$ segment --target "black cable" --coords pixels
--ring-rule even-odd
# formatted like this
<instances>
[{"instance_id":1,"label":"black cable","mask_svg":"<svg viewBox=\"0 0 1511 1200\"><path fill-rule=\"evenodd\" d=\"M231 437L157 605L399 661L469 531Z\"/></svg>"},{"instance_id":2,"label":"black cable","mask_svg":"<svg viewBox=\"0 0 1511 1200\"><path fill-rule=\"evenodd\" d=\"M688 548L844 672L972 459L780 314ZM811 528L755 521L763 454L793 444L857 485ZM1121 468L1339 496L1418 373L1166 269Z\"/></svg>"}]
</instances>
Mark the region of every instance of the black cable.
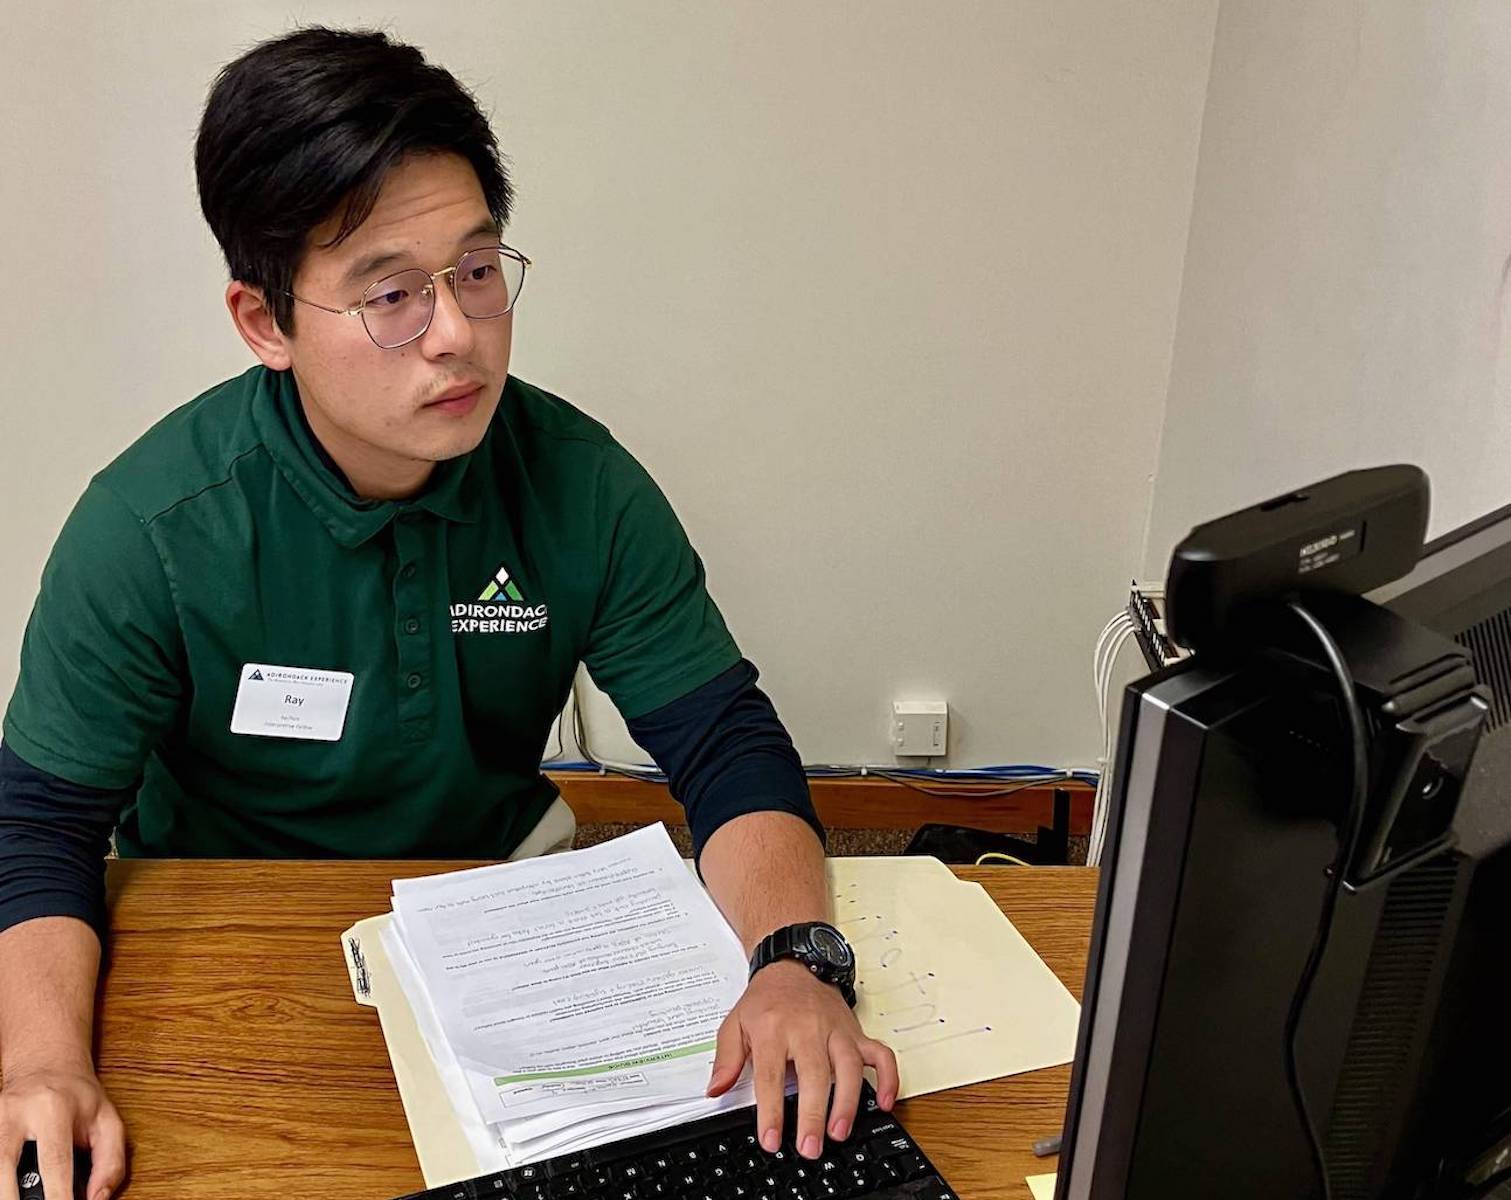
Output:
<instances>
[{"instance_id":1,"label":"black cable","mask_svg":"<svg viewBox=\"0 0 1511 1200\"><path fill-rule=\"evenodd\" d=\"M965 799L982 799L1002 797L1032 788L1051 787L1072 778L1067 774L1041 779L1031 779L998 788L974 790L953 785L959 782L954 780L942 781L944 787L918 782L908 777L881 770L868 770L868 776L899 784L924 794L939 797Z\"/></svg>"},{"instance_id":2,"label":"black cable","mask_svg":"<svg viewBox=\"0 0 1511 1200\"><path fill-rule=\"evenodd\" d=\"M548 759L558 759L562 757L564 753L564 733L562 727L562 722L559 717L556 723L556 749Z\"/></svg>"},{"instance_id":3,"label":"black cable","mask_svg":"<svg viewBox=\"0 0 1511 1200\"><path fill-rule=\"evenodd\" d=\"M572 716L574 728L574 739L577 744L578 753L590 764L604 771L604 766L593 757L586 744L585 727L581 715L580 704L577 699L574 691Z\"/></svg>"},{"instance_id":4,"label":"black cable","mask_svg":"<svg viewBox=\"0 0 1511 1200\"><path fill-rule=\"evenodd\" d=\"M1360 837L1368 794L1367 733L1349 670L1336 641L1318 619L1298 601L1290 601L1287 607L1309 628L1321 648L1337 682L1348 725L1352 751L1350 803L1339 831L1337 854L1329 869L1329 882L1310 951L1295 990L1285 1024L1285 1068L1291 1095L1305 1132L1323 1200L1330 1200L1332 1195L1322 1145L1299 1083L1296 1040L1300 1021L1327 945L1345 870L1354 857Z\"/></svg>"}]
</instances>

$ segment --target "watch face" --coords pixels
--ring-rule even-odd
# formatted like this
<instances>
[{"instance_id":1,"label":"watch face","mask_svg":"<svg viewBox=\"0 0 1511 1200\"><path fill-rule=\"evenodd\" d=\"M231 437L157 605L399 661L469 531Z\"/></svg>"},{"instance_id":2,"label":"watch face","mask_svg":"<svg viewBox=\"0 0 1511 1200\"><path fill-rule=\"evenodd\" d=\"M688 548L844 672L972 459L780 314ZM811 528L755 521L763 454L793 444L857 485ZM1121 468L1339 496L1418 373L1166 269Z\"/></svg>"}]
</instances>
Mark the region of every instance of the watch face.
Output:
<instances>
[{"instance_id":1,"label":"watch face","mask_svg":"<svg viewBox=\"0 0 1511 1200\"><path fill-rule=\"evenodd\" d=\"M837 967L848 967L853 960L853 954L847 943L833 930L825 926L819 925L811 928L809 932L809 940L815 951L828 962Z\"/></svg>"}]
</instances>

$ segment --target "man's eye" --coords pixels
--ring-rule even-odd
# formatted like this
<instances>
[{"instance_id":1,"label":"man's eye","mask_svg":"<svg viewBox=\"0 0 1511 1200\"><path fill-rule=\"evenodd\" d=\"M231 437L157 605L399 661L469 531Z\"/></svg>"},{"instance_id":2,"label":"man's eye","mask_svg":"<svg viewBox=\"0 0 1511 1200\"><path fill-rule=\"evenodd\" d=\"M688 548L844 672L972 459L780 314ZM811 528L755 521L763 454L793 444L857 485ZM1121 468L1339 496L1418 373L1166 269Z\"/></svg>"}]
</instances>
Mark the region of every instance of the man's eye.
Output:
<instances>
[{"instance_id":1,"label":"man's eye","mask_svg":"<svg viewBox=\"0 0 1511 1200\"><path fill-rule=\"evenodd\" d=\"M368 306L380 308L396 306L408 298L409 293L402 289L396 289L377 294L369 299Z\"/></svg>"},{"instance_id":2,"label":"man's eye","mask_svg":"<svg viewBox=\"0 0 1511 1200\"><path fill-rule=\"evenodd\" d=\"M469 280L479 282L485 281L490 275L496 271L496 268L489 264L484 264L472 269L468 274Z\"/></svg>"}]
</instances>

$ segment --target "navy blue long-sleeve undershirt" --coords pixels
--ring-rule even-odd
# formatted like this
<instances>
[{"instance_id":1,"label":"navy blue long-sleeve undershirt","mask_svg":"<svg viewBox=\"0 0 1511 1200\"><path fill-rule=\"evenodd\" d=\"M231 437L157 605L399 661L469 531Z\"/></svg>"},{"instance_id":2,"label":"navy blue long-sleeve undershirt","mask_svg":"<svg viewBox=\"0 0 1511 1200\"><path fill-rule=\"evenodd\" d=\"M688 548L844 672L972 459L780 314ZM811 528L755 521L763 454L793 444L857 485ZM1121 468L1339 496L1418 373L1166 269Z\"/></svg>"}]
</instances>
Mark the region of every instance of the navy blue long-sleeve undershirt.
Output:
<instances>
[{"instance_id":1,"label":"navy blue long-sleeve undershirt","mask_svg":"<svg viewBox=\"0 0 1511 1200\"><path fill-rule=\"evenodd\" d=\"M756 686L758 671L744 659L689 694L628 722L629 731L668 777L670 792L685 808L697 858L715 830L734 817L757 811L785 811L806 820L823 842L825 835L812 804L799 757L769 698ZM0 930L39 916L73 916L86 922L104 939L107 925L103 864L111 835L122 810L135 794L135 787L112 790L81 786L31 766L6 745L0 743Z\"/></svg>"}]
</instances>

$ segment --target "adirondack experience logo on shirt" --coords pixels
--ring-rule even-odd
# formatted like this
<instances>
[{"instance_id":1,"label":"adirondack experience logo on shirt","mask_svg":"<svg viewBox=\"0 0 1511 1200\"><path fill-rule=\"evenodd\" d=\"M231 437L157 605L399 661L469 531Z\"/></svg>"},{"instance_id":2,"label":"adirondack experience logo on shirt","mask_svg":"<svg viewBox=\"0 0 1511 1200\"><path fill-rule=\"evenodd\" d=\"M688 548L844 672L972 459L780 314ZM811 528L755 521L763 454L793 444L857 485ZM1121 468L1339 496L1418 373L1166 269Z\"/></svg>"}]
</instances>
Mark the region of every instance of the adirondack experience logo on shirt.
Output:
<instances>
[{"instance_id":1,"label":"adirondack experience logo on shirt","mask_svg":"<svg viewBox=\"0 0 1511 1200\"><path fill-rule=\"evenodd\" d=\"M502 564L485 585L476 601L454 603L449 607L453 634L462 633L513 634L534 632L546 627L549 617L547 604L531 605L527 603L518 585L510 576L506 566Z\"/></svg>"}]
</instances>

